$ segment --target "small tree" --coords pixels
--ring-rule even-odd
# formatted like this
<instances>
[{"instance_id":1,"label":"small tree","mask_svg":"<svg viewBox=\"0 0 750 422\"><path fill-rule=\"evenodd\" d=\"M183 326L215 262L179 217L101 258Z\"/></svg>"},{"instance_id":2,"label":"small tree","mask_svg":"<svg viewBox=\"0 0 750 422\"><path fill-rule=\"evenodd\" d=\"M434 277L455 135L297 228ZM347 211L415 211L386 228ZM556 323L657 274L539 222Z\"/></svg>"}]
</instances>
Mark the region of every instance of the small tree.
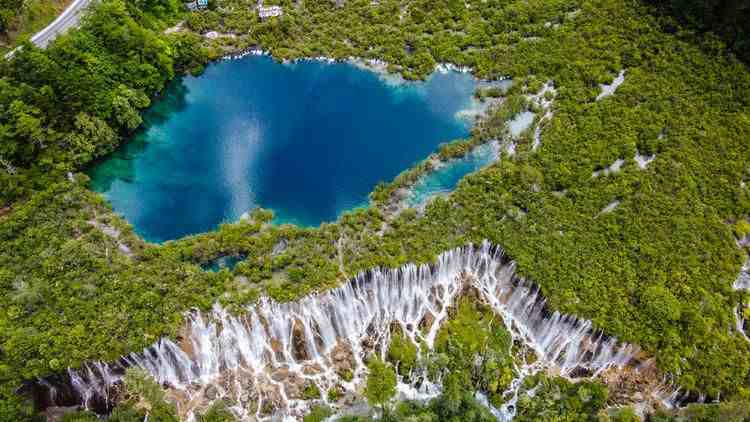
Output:
<instances>
[{"instance_id":1,"label":"small tree","mask_svg":"<svg viewBox=\"0 0 750 422\"><path fill-rule=\"evenodd\" d=\"M370 405L376 407L380 407L385 416L387 409L386 403L395 395L396 390L397 380L395 371L390 365L384 362L379 358L372 358L368 364L368 370L369 372L365 391L365 395Z\"/></svg>"}]
</instances>

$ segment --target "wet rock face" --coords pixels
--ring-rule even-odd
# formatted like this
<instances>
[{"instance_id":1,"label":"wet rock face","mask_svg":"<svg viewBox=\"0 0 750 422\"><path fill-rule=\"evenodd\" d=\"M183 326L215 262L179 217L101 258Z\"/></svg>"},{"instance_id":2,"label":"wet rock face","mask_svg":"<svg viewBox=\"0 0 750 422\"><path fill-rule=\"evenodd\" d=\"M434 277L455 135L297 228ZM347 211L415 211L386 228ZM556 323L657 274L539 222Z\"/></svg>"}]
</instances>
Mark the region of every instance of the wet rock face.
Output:
<instances>
[{"instance_id":1,"label":"wet rock face","mask_svg":"<svg viewBox=\"0 0 750 422\"><path fill-rule=\"evenodd\" d=\"M259 380L258 384L259 394L259 411L261 415L268 416L277 412L283 408L285 401L278 385L270 382L267 380Z\"/></svg>"},{"instance_id":2,"label":"wet rock face","mask_svg":"<svg viewBox=\"0 0 750 422\"><path fill-rule=\"evenodd\" d=\"M420 330L425 331L432 327L435 321L435 316L429 311L425 313L425 314L418 326Z\"/></svg>"},{"instance_id":3,"label":"wet rock face","mask_svg":"<svg viewBox=\"0 0 750 422\"><path fill-rule=\"evenodd\" d=\"M675 404L672 403L674 390L664 385L662 381L663 376L657 368L653 359L648 359L636 367L627 367L617 370L613 368L603 372L600 376L601 381L607 385L610 397L609 401L616 405L628 405L632 404L641 416L652 413L658 409L671 408Z\"/></svg>"},{"instance_id":4,"label":"wet rock face","mask_svg":"<svg viewBox=\"0 0 750 422\"><path fill-rule=\"evenodd\" d=\"M311 359L311 357L308 352L305 340L304 325L296 318L292 330L292 351L294 358L298 361L307 361Z\"/></svg>"},{"instance_id":5,"label":"wet rock face","mask_svg":"<svg viewBox=\"0 0 750 422\"><path fill-rule=\"evenodd\" d=\"M355 369L355 360L351 346L345 342L339 342L333 349L330 355L334 372L343 378L349 378Z\"/></svg>"},{"instance_id":6,"label":"wet rock face","mask_svg":"<svg viewBox=\"0 0 750 422\"><path fill-rule=\"evenodd\" d=\"M59 376L30 382L29 391L36 391L47 398L39 408L61 406L62 397L43 393L70 391L67 406L80 401L89 407L104 400L121 380L126 368L139 367L148 371L178 405L183 421L201 413L216 400L229 401L241 420L301 417L313 402L321 400L342 405L361 400L361 389L366 371L363 362L371 355L383 356L387 353L392 331L398 327L417 348L427 351L433 347L437 330L462 295L480 301L502 318L514 339L537 353L538 368L554 368L563 376L583 370L598 373L611 367L622 368L632 363L637 348L597 333L588 321L550 311L536 286L517 278L513 263L503 256L501 250L487 243L478 248L471 246L446 252L432 265L408 265L392 270L375 269L361 274L338 288L289 303L278 303L266 298L247 308L247 314L237 317L217 305L210 314L191 313L177 342L164 338L142 352L128 355L114 363L93 363ZM420 389L433 384L426 376L410 378L399 386L407 398L430 398L439 393L439 388ZM319 394L313 394L309 383L314 383ZM305 401L306 386L310 397Z\"/></svg>"},{"instance_id":7,"label":"wet rock face","mask_svg":"<svg viewBox=\"0 0 750 422\"><path fill-rule=\"evenodd\" d=\"M206 388L205 393L205 397L209 400L214 400L220 397L221 394L217 387L213 385L210 385Z\"/></svg>"},{"instance_id":8,"label":"wet rock face","mask_svg":"<svg viewBox=\"0 0 750 422\"><path fill-rule=\"evenodd\" d=\"M257 412L257 406L259 399L255 386L252 380L247 380L242 386L238 392L238 402L241 407L245 409L250 413L254 413Z\"/></svg>"}]
</instances>

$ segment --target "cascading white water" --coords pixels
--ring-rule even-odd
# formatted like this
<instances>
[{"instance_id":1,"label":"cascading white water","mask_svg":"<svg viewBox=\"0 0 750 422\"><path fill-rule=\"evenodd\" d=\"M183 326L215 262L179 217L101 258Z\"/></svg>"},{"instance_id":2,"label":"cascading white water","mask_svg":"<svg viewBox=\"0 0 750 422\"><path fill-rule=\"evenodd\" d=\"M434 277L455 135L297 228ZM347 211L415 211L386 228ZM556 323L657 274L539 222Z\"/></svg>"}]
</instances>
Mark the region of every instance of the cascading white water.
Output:
<instances>
[{"instance_id":1,"label":"cascading white water","mask_svg":"<svg viewBox=\"0 0 750 422\"><path fill-rule=\"evenodd\" d=\"M608 368L628 365L638 352L638 348L606 336L593 328L591 322L548 310L538 288L515 275L515 264L503 256L501 249L485 241L479 248L470 245L442 253L433 265L406 265L397 269L376 269L363 273L336 289L288 303L278 303L267 298L247 307L247 312L240 316L232 315L216 304L208 316L194 311L188 317L185 337L179 344L165 338L139 353L133 353L112 364L96 362L68 372L69 383L85 405L93 398L106 398L110 387L121 381L125 367L141 367L177 395L181 394L195 407L225 395L239 404L232 409L239 416L300 418L310 406L302 394L303 387L315 384L321 400L325 402L328 390L334 388L355 392L367 370L362 360L371 352L385 356L394 324L419 347L432 348L438 331L460 294L468 287L476 288L482 299L498 313L515 339L535 351L538 357L535 363L516 365L517 378L506 393L509 399L502 409L492 409L499 419L511 419L521 382L525 376L550 367L565 376L582 369L594 374ZM400 383L399 391L410 399L426 399L440 394L439 385L423 376L412 376L411 384ZM185 419L192 420L192 407L179 409Z\"/></svg>"},{"instance_id":2,"label":"cascading white water","mask_svg":"<svg viewBox=\"0 0 750 422\"><path fill-rule=\"evenodd\" d=\"M732 286L734 290L750 291L750 258L743 265L739 273ZM735 322L735 327L740 334L747 340L750 341L750 339L745 331L744 308L748 305L743 305L743 303L739 303L736 307L734 312Z\"/></svg>"},{"instance_id":3,"label":"cascading white water","mask_svg":"<svg viewBox=\"0 0 750 422\"><path fill-rule=\"evenodd\" d=\"M750 290L750 258L743 265L739 273L732 286L734 290Z\"/></svg>"}]
</instances>

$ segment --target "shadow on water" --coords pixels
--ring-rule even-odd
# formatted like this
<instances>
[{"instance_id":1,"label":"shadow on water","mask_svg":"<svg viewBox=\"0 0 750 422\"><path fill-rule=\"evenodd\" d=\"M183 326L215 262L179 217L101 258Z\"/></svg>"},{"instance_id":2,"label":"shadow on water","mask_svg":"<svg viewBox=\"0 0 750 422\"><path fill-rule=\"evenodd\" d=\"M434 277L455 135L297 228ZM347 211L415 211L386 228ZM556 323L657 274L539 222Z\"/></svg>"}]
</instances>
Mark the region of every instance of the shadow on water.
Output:
<instances>
[{"instance_id":1,"label":"shadow on water","mask_svg":"<svg viewBox=\"0 0 750 422\"><path fill-rule=\"evenodd\" d=\"M135 182L135 172L134 159L142 153L149 145L147 133L153 127L157 127L165 123L174 115L186 109L189 89L181 76L173 80L160 95L152 99L151 106L142 115L143 122L123 145L111 153L98 158L88 165L85 171L92 179L92 185L95 191L104 192L109 191L113 182L119 179L128 182Z\"/></svg>"}]
</instances>

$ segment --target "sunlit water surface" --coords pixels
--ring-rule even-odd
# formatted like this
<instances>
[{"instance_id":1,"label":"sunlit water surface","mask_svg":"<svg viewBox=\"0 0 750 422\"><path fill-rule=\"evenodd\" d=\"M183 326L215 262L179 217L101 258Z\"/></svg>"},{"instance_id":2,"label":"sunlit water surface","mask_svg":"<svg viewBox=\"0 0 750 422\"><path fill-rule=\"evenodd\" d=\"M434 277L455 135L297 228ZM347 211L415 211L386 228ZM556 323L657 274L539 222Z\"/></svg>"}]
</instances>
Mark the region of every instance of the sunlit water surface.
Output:
<instances>
[{"instance_id":1,"label":"sunlit water surface","mask_svg":"<svg viewBox=\"0 0 750 422\"><path fill-rule=\"evenodd\" d=\"M440 143L467 136L472 122L460 116L476 105L472 99L476 81L468 74L437 72L422 83L394 83L386 77L350 64L304 61L293 64L280 64L267 57L251 56L210 65L202 76L176 79L145 115L143 128L132 140L90 170L93 188L106 196L116 211L125 217L146 240L159 242L213 229L223 222L237 220L242 214L258 206L274 210L277 223L287 222L310 226L333 220L342 212L367 203L367 196L379 181L387 181L433 152Z\"/></svg>"}]
</instances>

